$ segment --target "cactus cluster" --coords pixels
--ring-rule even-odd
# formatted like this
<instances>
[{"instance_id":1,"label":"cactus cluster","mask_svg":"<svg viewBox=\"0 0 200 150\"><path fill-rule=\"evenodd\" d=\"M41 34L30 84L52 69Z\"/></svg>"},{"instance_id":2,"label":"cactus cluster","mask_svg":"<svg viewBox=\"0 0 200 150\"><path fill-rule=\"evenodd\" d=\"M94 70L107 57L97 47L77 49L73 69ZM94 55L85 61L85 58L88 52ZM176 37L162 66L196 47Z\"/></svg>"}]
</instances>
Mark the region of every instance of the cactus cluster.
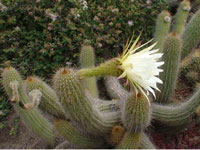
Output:
<instances>
[{"instance_id":1,"label":"cactus cluster","mask_svg":"<svg viewBox=\"0 0 200 150\"><path fill-rule=\"evenodd\" d=\"M161 12L158 16L154 41L158 43L156 46L163 55L162 59L165 63L161 68L165 71L161 73L159 77L164 83L158 87L162 91L156 93L156 99L145 95L142 91L135 92L133 86L127 91L117 78L123 73L119 67L120 63L116 57L95 67L95 57L93 48L89 45L85 45L81 47L80 62L81 66L80 70L67 67L64 67L57 70L53 77L52 83L52 87L38 77L34 76L29 77L24 81L17 70L10 66L5 67L1 75L2 79L2 84L7 94L13 103L14 107L22 119L27 128L31 129L36 135L53 146L57 144L58 138L62 137L79 148L111 148L128 149L141 148L154 149L156 148L146 133L146 129L150 126L160 127L160 130L167 133L175 133L184 129L192 120L192 118L200 104L200 88L187 100L178 105L168 105L171 101L179 71L181 60L189 54L191 50L195 48L200 38L199 30L200 24L200 12L198 10L186 26L185 22L190 9L190 1L184 0L180 5L175 16L175 24L170 28L172 18L169 12L165 11ZM113 100L103 100L99 98L99 94L96 77L105 76L105 85L108 95Z\"/></svg>"}]
</instances>

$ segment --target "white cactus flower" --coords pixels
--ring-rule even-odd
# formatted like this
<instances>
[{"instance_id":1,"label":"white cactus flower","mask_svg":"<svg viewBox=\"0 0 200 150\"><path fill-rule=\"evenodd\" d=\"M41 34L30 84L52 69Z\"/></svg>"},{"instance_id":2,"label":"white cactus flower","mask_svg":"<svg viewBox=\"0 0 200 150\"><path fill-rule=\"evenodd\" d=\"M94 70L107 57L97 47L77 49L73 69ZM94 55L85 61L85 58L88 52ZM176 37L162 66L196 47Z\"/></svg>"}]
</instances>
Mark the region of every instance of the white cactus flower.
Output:
<instances>
[{"instance_id":1,"label":"white cactus flower","mask_svg":"<svg viewBox=\"0 0 200 150\"><path fill-rule=\"evenodd\" d=\"M138 47L136 47L136 45L139 39L139 36L133 43L131 46L132 40L132 39L128 42L127 43L124 50L122 56L118 59L121 63L120 69L122 69L123 73L117 78L122 78L126 77L131 83L136 91L137 93L138 89L147 97L147 98L149 102L149 100L147 96L150 92L155 96L154 90L159 90L157 86L157 82L158 83L162 84L162 82L158 77L159 73L163 71L164 70L157 68L164 64L164 62L159 60L162 56L163 55L162 53L158 53L159 49L153 49L153 48L156 44L156 43L138 52L135 52L140 49L144 46L152 41L152 40ZM145 90L147 91L145 93L144 89Z\"/></svg>"}]
</instances>

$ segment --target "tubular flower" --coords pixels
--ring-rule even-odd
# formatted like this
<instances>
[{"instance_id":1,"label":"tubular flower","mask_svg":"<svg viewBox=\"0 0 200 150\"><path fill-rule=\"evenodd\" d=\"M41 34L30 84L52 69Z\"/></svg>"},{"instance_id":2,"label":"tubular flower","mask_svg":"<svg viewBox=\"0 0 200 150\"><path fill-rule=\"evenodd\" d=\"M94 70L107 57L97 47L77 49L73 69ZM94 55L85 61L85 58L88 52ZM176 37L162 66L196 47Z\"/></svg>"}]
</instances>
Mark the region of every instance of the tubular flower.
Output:
<instances>
[{"instance_id":1,"label":"tubular flower","mask_svg":"<svg viewBox=\"0 0 200 150\"><path fill-rule=\"evenodd\" d=\"M152 41L152 40L138 47L136 45L139 39L139 36L133 43L131 38L130 42L129 40L127 43L122 54L119 58L119 60L121 64L120 69L124 72L117 78L122 78L126 77L130 82L133 86L136 91L137 94L138 90L138 89L146 96L148 101L149 101L148 96L150 91L155 97L154 89L159 91L157 84L158 83L162 84L162 82L157 76L164 70L157 68L164 64L164 62L158 60L162 57L163 53L158 53L159 49L153 49L153 48L156 44L156 43L138 52L135 52L140 49Z\"/></svg>"}]
</instances>

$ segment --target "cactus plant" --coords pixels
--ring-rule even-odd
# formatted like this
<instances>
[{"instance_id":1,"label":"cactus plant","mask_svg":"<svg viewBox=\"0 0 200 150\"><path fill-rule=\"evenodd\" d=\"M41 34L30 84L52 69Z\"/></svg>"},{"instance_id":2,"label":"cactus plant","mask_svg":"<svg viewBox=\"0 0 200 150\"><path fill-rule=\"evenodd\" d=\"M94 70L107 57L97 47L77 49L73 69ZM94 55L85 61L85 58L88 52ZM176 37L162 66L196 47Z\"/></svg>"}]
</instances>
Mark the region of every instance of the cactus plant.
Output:
<instances>
[{"instance_id":1,"label":"cactus plant","mask_svg":"<svg viewBox=\"0 0 200 150\"><path fill-rule=\"evenodd\" d=\"M84 89L80 82L79 78L72 69L65 68L61 68L61 69L57 71L54 77L54 88L56 91L58 95L59 99L65 110L76 127L81 129L89 133L97 135L103 135L108 132L112 128L113 124L110 124L107 119L102 117L100 112L94 107L92 107L92 105L90 101L84 91Z\"/></svg>"},{"instance_id":2,"label":"cactus plant","mask_svg":"<svg viewBox=\"0 0 200 150\"><path fill-rule=\"evenodd\" d=\"M200 35L199 27L200 25L200 10L198 10L193 16L186 27L184 32L183 33L182 37L183 41L183 46L181 58L182 59L188 55L197 45L199 43Z\"/></svg>"},{"instance_id":3,"label":"cactus plant","mask_svg":"<svg viewBox=\"0 0 200 150\"><path fill-rule=\"evenodd\" d=\"M34 108L30 110L25 110L19 106L19 102L25 103L25 104L30 102L29 98L28 97L24 91L22 85L23 80L22 79L18 72L13 68L12 67L8 67L4 69L2 73L2 83L7 94L8 94L9 98L15 100L13 104L16 110L20 116L27 128L31 130L37 135L52 145L56 144L55 143L55 135L52 124L46 119L45 119L37 108Z\"/></svg>"},{"instance_id":4,"label":"cactus plant","mask_svg":"<svg viewBox=\"0 0 200 150\"><path fill-rule=\"evenodd\" d=\"M141 133L135 133L135 134L128 132L126 132L123 138L120 143L117 147L117 149L138 149L140 146L141 137Z\"/></svg>"},{"instance_id":5,"label":"cactus plant","mask_svg":"<svg viewBox=\"0 0 200 150\"><path fill-rule=\"evenodd\" d=\"M176 33L181 35L184 30L186 22L190 9L191 9L190 2L189 0L183 0L180 4L178 8L177 12L175 16L175 23L173 31L176 32Z\"/></svg>"},{"instance_id":6,"label":"cactus plant","mask_svg":"<svg viewBox=\"0 0 200 150\"><path fill-rule=\"evenodd\" d=\"M180 105L176 106L165 106L154 104L156 105L152 105L152 115L154 119L164 124L166 124L169 126L180 126L186 124L187 124L191 121L192 117L192 116L196 111L200 103L200 90L198 89L194 95L188 100Z\"/></svg>"},{"instance_id":7,"label":"cactus plant","mask_svg":"<svg viewBox=\"0 0 200 150\"><path fill-rule=\"evenodd\" d=\"M32 90L37 89L41 91L42 93L42 99L39 106L41 109L51 114L56 116L56 117L64 119L66 118L66 114L64 113L63 109L58 100L58 98L56 94L53 89L49 86L43 81L38 77L29 77L25 80L24 85L23 85L27 93L31 92Z\"/></svg>"},{"instance_id":8,"label":"cactus plant","mask_svg":"<svg viewBox=\"0 0 200 150\"><path fill-rule=\"evenodd\" d=\"M80 57L80 62L81 68L90 68L95 66L95 59L94 52L93 48L89 45L85 45L81 48ZM96 78L94 77L91 77L83 79L83 83L86 88L87 89L88 89L93 97L97 98L99 97L97 85Z\"/></svg>"},{"instance_id":9,"label":"cactus plant","mask_svg":"<svg viewBox=\"0 0 200 150\"><path fill-rule=\"evenodd\" d=\"M140 148L143 149L156 149L152 142L150 140L148 136L143 132L142 131L141 135Z\"/></svg>"},{"instance_id":10,"label":"cactus plant","mask_svg":"<svg viewBox=\"0 0 200 150\"><path fill-rule=\"evenodd\" d=\"M156 30L154 36L154 41L158 43L157 44L155 48L160 48L162 45L163 41L165 37L168 33L170 28L171 20L171 16L169 12L165 10L166 11L163 11L158 15L156 25Z\"/></svg>"},{"instance_id":11,"label":"cactus plant","mask_svg":"<svg viewBox=\"0 0 200 150\"><path fill-rule=\"evenodd\" d=\"M192 87L196 87L196 86L200 80L199 76L200 72L200 66L199 68L200 60L200 53L199 49L195 49L195 50L181 61L180 68L180 73L181 77L185 79L185 80L189 82Z\"/></svg>"},{"instance_id":12,"label":"cactus plant","mask_svg":"<svg viewBox=\"0 0 200 150\"><path fill-rule=\"evenodd\" d=\"M81 148L124 148L128 149L139 148L143 148L154 149L155 147L145 132L150 125L156 128L157 123L162 126L161 130L168 133L171 131L183 130L192 120L193 115L199 111L200 103L200 88L187 100L177 105L160 105L173 101L172 95L174 91L177 78L181 54L181 50L185 50L181 55L185 56L189 53L188 49L194 48L198 41L198 32L192 36L189 32L193 33L199 26L199 10L194 16L187 26L181 37L175 32L169 33L171 19L170 15L167 11L163 11L158 17L157 22L154 42L158 42L148 47L148 43L138 46L139 36L133 43L133 37L125 46L122 55L109 60L97 66L94 65L94 53L92 48L88 46L82 48L80 59L81 65L81 70L65 67L59 69L55 74L53 78L53 89L38 77L30 77L24 82L18 73L13 67L6 67L2 74L2 81L4 88L27 127L32 129L35 133L50 144L54 144L57 136L62 136L64 139ZM98 95L98 91L95 78L103 75L106 79L105 84L109 97L113 100L102 100ZM180 34L183 30L183 24L177 21L175 30ZM125 78L129 84L129 88L124 88L124 85L119 82L119 78ZM52 123L45 118L40 110L47 112L51 119ZM161 93L155 95L154 90L161 89ZM188 44L187 39L190 37L196 40L191 39L192 42ZM182 21L186 18L185 13L180 20ZM186 0L178 7L182 8ZM157 87L157 83L163 84ZM91 62L87 57L91 57ZM183 40L183 49L182 46L182 38ZM157 68L163 66L163 68Z\"/></svg>"},{"instance_id":13,"label":"cactus plant","mask_svg":"<svg viewBox=\"0 0 200 150\"><path fill-rule=\"evenodd\" d=\"M180 58L182 43L181 39L180 38L176 33L173 33L167 36L161 49L162 49L163 55L162 59L165 63L162 67L165 72L161 72L160 75L160 79L165 83L169 83L167 84L163 84L158 86L161 92L157 92L157 96L156 101L158 102L165 103L169 103L172 95L175 88L176 81L178 76L178 70ZM169 73L164 73L167 72Z\"/></svg>"},{"instance_id":14,"label":"cactus plant","mask_svg":"<svg viewBox=\"0 0 200 150\"><path fill-rule=\"evenodd\" d=\"M67 139L68 139L68 141L81 147L82 148L94 148L105 147L105 144L103 138L87 135L82 135L84 134L78 131L68 122L64 120L56 120L54 124L59 133Z\"/></svg>"},{"instance_id":15,"label":"cactus plant","mask_svg":"<svg viewBox=\"0 0 200 150\"><path fill-rule=\"evenodd\" d=\"M122 116L122 120L124 124L124 125L129 132L134 133L140 132L142 131L150 124L151 110L150 106L146 98L142 93L138 93L137 95L135 94L131 94L126 101L123 107L122 108L122 112L123 112Z\"/></svg>"}]
</instances>

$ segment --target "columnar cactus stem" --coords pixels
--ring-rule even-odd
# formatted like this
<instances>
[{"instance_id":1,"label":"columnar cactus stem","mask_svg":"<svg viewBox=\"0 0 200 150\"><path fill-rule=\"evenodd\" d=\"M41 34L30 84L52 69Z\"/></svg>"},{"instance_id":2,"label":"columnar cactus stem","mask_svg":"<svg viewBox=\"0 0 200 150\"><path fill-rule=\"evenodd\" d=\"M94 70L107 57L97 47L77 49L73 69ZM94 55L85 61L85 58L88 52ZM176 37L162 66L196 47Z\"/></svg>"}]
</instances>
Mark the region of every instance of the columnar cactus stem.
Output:
<instances>
[{"instance_id":1,"label":"columnar cactus stem","mask_svg":"<svg viewBox=\"0 0 200 150\"><path fill-rule=\"evenodd\" d=\"M159 88L161 92L157 92L156 95L157 95L156 100L156 102L163 103L169 103L170 101L170 99L173 93L175 88L176 82L178 76L179 60L180 62L181 49L182 45L180 37L175 33L171 33L173 34L168 35L165 40L164 43L162 50L162 51L164 54L162 58L162 59L165 63L162 67L162 69L165 71L160 73L160 78L163 82L165 84L162 84L158 85L158 89Z\"/></svg>"},{"instance_id":2,"label":"columnar cactus stem","mask_svg":"<svg viewBox=\"0 0 200 150\"><path fill-rule=\"evenodd\" d=\"M187 128L189 122L185 124L177 126L171 126L165 125L161 123L157 122L152 122L153 126L157 127L155 128L155 132L161 133L165 135L176 135L180 133L185 129Z\"/></svg>"},{"instance_id":3,"label":"columnar cactus stem","mask_svg":"<svg viewBox=\"0 0 200 150\"><path fill-rule=\"evenodd\" d=\"M181 59L183 59L196 47L199 42L200 36L200 29L199 31L200 25L200 10L198 10L189 22L185 29L185 31L184 31L182 36L183 42L183 47L182 52Z\"/></svg>"},{"instance_id":4,"label":"columnar cactus stem","mask_svg":"<svg viewBox=\"0 0 200 150\"><path fill-rule=\"evenodd\" d=\"M55 137L53 127L51 123L46 119L45 119L39 111L38 109L34 108L30 110L25 110L20 107L18 103L13 103L14 106L16 110L22 119L23 119L24 123L28 129L32 130L34 133L40 137L45 141L52 145L56 144L55 143ZM22 79L19 74L15 69L11 67L8 67L4 69L2 75L2 79L4 88L7 94L10 98L15 95L11 95L14 94L18 94L19 102L22 102L23 104L30 103L28 97L23 90L22 85ZM13 92L13 87L16 87L14 88L15 92Z\"/></svg>"},{"instance_id":5,"label":"columnar cactus stem","mask_svg":"<svg viewBox=\"0 0 200 150\"><path fill-rule=\"evenodd\" d=\"M141 133L141 137L140 148L143 149L156 149L156 148L150 140L147 135L143 132Z\"/></svg>"},{"instance_id":6,"label":"columnar cactus stem","mask_svg":"<svg viewBox=\"0 0 200 150\"><path fill-rule=\"evenodd\" d=\"M117 99L123 100L127 99L127 98L129 94L122 86L119 82L119 81L116 77L108 76L110 77L106 77L105 80L105 86L109 96L112 98Z\"/></svg>"},{"instance_id":7,"label":"columnar cactus stem","mask_svg":"<svg viewBox=\"0 0 200 150\"><path fill-rule=\"evenodd\" d=\"M101 116L101 114L99 110L91 104L91 102L87 97L82 85L81 86L80 80L76 73L71 69L65 68L63 68L56 72L56 73L54 77L54 88L56 91L59 97L59 99L64 108L66 112L69 116L73 124L80 130L84 130L84 131L98 136L106 134L110 131L113 126L113 121L111 124L110 122L110 118L107 120Z\"/></svg>"},{"instance_id":8,"label":"columnar cactus stem","mask_svg":"<svg viewBox=\"0 0 200 150\"><path fill-rule=\"evenodd\" d=\"M106 145L103 138L101 137L97 137L99 138L89 135L84 135L84 134L80 132L76 129L68 122L63 120L56 120L54 124L58 132L68 141L74 144L75 145L79 146L81 148L99 148L106 147Z\"/></svg>"},{"instance_id":9,"label":"columnar cactus stem","mask_svg":"<svg viewBox=\"0 0 200 150\"><path fill-rule=\"evenodd\" d=\"M108 75L115 76L120 76L122 73L123 72L119 69L120 63L117 58L112 58L114 59L109 60L104 63L99 65L99 66L92 68L84 69L80 69L82 70L78 71L78 74L80 77L81 78L96 76L104 76Z\"/></svg>"},{"instance_id":10,"label":"columnar cactus stem","mask_svg":"<svg viewBox=\"0 0 200 150\"><path fill-rule=\"evenodd\" d=\"M177 12L175 16L175 20L174 31L175 32L180 35L181 35L184 30L186 21L190 10L191 8L189 0L183 0L180 4L178 8Z\"/></svg>"},{"instance_id":11,"label":"columnar cactus stem","mask_svg":"<svg viewBox=\"0 0 200 150\"><path fill-rule=\"evenodd\" d=\"M169 12L165 10L166 11L162 11L158 16L156 24L156 30L154 36L154 41L158 43L157 44L155 47L156 48L161 48L162 46L163 41L165 37L168 33L170 28L171 21L171 17Z\"/></svg>"},{"instance_id":12,"label":"columnar cactus stem","mask_svg":"<svg viewBox=\"0 0 200 150\"><path fill-rule=\"evenodd\" d=\"M32 91L33 90L38 89L42 94L42 99L40 103L39 108L44 111L49 113L50 114L54 115L55 117L65 119L66 117L66 115L61 105L60 104L57 96L53 89L38 77L28 77L25 81L23 86L27 92L28 93Z\"/></svg>"},{"instance_id":13,"label":"columnar cactus stem","mask_svg":"<svg viewBox=\"0 0 200 150\"><path fill-rule=\"evenodd\" d=\"M95 57L94 50L91 46L87 45L86 45L81 48L80 59L81 68L83 69L84 68L93 68L95 65ZM98 98L99 97L97 85L96 81L96 77L89 77L84 79L83 78L83 83L86 88L87 90L88 88L88 92L89 90L91 94L94 98Z\"/></svg>"},{"instance_id":14,"label":"columnar cactus stem","mask_svg":"<svg viewBox=\"0 0 200 150\"><path fill-rule=\"evenodd\" d=\"M144 130L149 124L150 123L151 109L148 101L146 97L140 93L138 93L137 96L135 94L131 94L126 101L125 104L122 109L122 120L124 124L124 125L129 132L134 133L140 132Z\"/></svg>"},{"instance_id":15,"label":"columnar cactus stem","mask_svg":"<svg viewBox=\"0 0 200 150\"><path fill-rule=\"evenodd\" d=\"M80 62L81 68L90 68L95 66L95 58L94 49L89 45L86 45L82 46L80 54Z\"/></svg>"},{"instance_id":16,"label":"columnar cactus stem","mask_svg":"<svg viewBox=\"0 0 200 150\"><path fill-rule=\"evenodd\" d=\"M130 132L126 132L123 138L120 143L116 148L119 149L138 149L140 147L141 139L141 133L136 133L134 134Z\"/></svg>"},{"instance_id":17,"label":"columnar cactus stem","mask_svg":"<svg viewBox=\"0 0 200 150\"><path fill-rule=\"evenodd\" d=\"M95 99L95 103L96 107L100 110L98 111L107 112L115 112L120 110L120 104L119 100L109 100Z\"/></svg>"},{"instance_id":18,"label":"columnar cactus stem","mask_svg":"<svg viewBox=\"0 0 200 150\"><path fill-rule=\"evenodd\" d=\"M152 115L153 119L157 121L162 124L169 126L179 126L190 123L193 115L200 104L200 89L198 89L192 97L187 101L179 105L175 106L164 106L156 104L153 104L152 107Z\"/></svg>"}]
</instances>

